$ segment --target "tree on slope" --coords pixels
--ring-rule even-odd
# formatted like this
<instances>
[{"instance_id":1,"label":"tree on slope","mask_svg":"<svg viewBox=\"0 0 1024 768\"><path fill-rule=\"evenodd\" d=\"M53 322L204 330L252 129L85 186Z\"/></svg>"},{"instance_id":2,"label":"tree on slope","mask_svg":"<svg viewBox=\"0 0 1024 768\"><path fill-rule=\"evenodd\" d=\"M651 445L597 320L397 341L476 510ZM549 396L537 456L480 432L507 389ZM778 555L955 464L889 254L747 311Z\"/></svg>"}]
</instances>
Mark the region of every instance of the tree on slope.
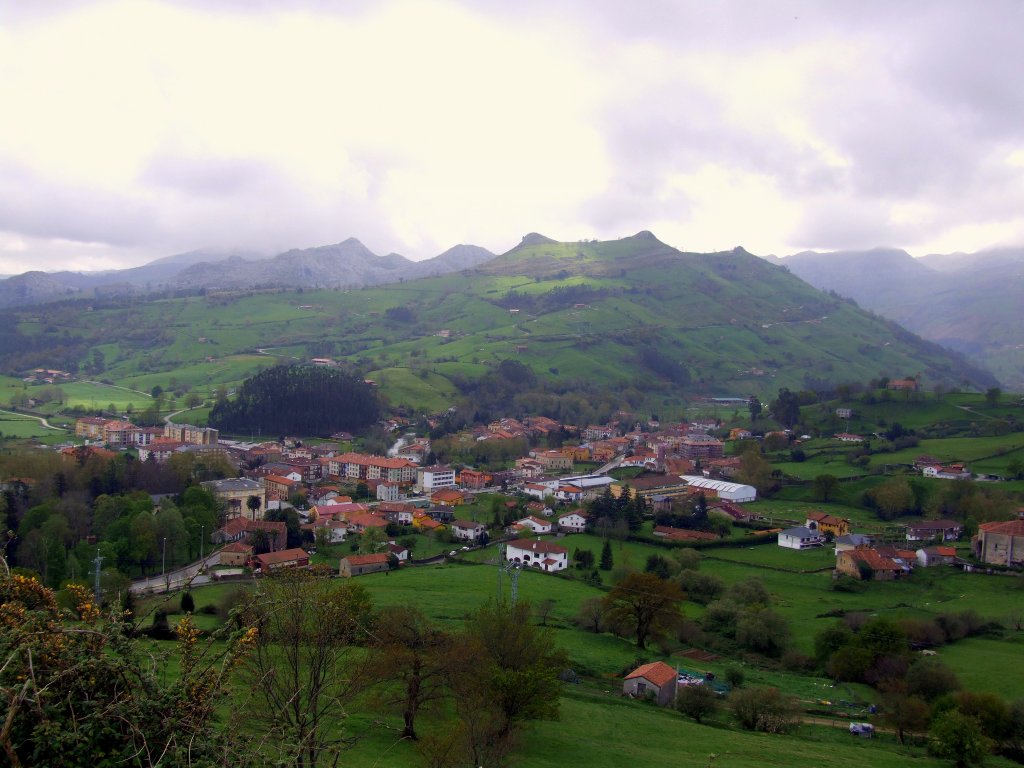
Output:
<instances>
[{"instance_id":1,"label":"tree on slope","mask_svg":"<svg viewBox=\"0 0 1024 768\"><path fill-rule=\"evenodd\" d=\"M673 627L681 619L680 606L685 598L682 591L675 583L662 579L652 573L631 573L611 590L605 598L605 614L610 624L629 629L639 649L645 649L649 638Z\"/></svg>"}]
</instances>

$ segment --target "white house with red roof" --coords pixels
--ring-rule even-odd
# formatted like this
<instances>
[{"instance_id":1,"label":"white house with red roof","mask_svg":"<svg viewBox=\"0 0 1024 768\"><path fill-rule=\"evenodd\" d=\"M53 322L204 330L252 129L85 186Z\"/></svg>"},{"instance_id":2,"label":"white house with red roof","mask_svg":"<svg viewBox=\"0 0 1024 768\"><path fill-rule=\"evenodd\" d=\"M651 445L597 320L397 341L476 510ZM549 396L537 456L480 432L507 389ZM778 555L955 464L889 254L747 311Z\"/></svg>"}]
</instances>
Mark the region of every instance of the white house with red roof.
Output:
<instances>
[{"instance_id":1,"label":"white house with red roof","mask_svg":"<svg viewBox=\"0 0 1024 768\"><path fill-rule=\"evenodd\" d=\"M535 534L548 534L552 532L553 526L551 521L533 516L529 516L516 521L515 525L521 527L521 529L531 531Z\"/></svg>"},{"instance_id":2,"label":"white house with red roof","mask_svg":"<svg viewBox=\"0 0 1024 768\"><path fill-rule=\"evenodd\" d=\"M568 565L568 550L552 542L536 539L517 539L506 544L506 560L527 567L537 568L545 571L552 572L566 569Z\"/></svg>"},{"instance_id":3,"label":"white house with red roof","mask_svg":"<svg viewBox=\"0 0 1024 768\"><path fill-rule=\"evenodd\" d=\"M563 532L572 533L580 533L585 532L587 523L588 514L585 510L579 509L568 513L560 515L557 519L558 529Z\"/></svg>"}]
</instances>

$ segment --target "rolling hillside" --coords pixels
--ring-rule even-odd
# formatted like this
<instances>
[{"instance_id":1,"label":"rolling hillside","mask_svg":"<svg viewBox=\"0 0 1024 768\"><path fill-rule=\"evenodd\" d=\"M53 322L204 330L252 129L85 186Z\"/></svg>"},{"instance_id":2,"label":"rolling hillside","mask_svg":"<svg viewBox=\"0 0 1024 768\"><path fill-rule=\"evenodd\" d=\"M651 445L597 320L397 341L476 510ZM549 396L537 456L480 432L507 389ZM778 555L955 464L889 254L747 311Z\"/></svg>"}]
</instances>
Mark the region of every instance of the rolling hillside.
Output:
<instances>
[{"instance_id":1,"label":"rolling hillside","mask_svg":"<svg viewBox=\"0 0 1024 768\"><path fill-rule=\"evenodd\" d=\"M8 312L0 345L3 370L15 372L39 365L68 368L79 364L94 377L145 391L155 385L188 384L201 393L234 381L275 360L329 356L350 363L381 385L393 404L435 411L451 405L504 359L523 363L550 392L600 393L632 407L669 408L694 395L773 395L779 387L803 388L818 382L865 381L873 377L921 375L925 383L991 385L995 379L941 348L837 298L813 289L790 273L740 249L716 254L680 253L644 232L615 241L562 243L531 234L518 247L473 269L386 286L348 291L210 291L205 296L147 301L68 302Z\"/></svg>"},{"instance_id":2,"label":"rolling hillside","mask_svg":"<svg viewBox=\"0 0 1024 768\"><path fill-rule=\"evenodd\" d=\"M992 371L1004 385L1016 390L1024 388L1024 314L1020 313L1019 298L1024 288L1024 253L1019 249L1000 249L971 254L933 255L915 259L905 252L888 249L826 253L807 252L773 260L816 287L850 297L862 306L893 320L926 338L963 353L974 362Z\"/></svg>"}]
</instances>

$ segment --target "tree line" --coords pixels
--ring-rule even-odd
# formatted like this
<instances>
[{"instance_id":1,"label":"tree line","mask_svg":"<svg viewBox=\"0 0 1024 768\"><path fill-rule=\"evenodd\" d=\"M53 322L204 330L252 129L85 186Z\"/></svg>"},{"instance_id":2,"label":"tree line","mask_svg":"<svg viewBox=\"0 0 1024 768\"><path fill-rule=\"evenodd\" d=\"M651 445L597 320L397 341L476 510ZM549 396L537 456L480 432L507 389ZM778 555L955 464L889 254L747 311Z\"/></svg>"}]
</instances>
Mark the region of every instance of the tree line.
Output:
<instances>
[{"instance_id":1,"label":"tree line","mask_svg":"<svg viewBox=\"0 0 1024 768\"><path fill-rule=\"evenodd\" d=\"M327 435L340 430L359 431L380 420L381 406L376 390L363 380L343 370L327 367L295 365L270 367L243 382L234 399L219 398L210 413L209 424L227 432L272 435L298 434L305 435Z\"/></svg>"}]
</instances>

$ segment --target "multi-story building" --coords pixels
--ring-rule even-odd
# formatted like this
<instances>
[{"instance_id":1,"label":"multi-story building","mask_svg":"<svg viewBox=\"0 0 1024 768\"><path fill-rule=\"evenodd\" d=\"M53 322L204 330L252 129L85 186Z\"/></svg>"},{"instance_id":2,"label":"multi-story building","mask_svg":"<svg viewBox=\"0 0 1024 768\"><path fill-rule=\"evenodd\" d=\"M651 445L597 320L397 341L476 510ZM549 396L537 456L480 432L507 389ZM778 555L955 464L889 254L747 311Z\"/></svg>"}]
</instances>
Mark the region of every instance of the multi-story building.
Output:
<instances>
[{"instance_id":1,"label":"multi-story building","mask_svg":"<svg viewBox=\"0 0 1024 768\"><path fill-rule=\"evenodd\" d=\"M207 481L202 483L217 499L225 504L225 516L228 520L238 517L244 517L258 520L263 518L267 500L265 487L263 481L246 478L230 478L221 480ZM255 509L251 508L249 504L250 497L255 497L259 502Z\"/></svg>"},{"instance_id":2,"label":"multi-story building","mask_svg":"<svg viewBox=\"0 0 1024 768\"><path fill-rule=\"evenodd\" d=\"M417 467L416 472L415 488L420 492L428 495L437 490L455 487L455 470L448 466L435 465L428 467Z\"/></svg>"},{"instance_id":3,"label":"multi-story building","mask_svg":"<svg viewBox=\"0 0 1024 768\"><path fill-rule=\"evenodd\" d=\"M164 427L164 436L168 438L192 445L214 445L218 443L219 437L219 430L206 427L200 427L184 424L167 423Z\"/></svg>"}]
</instances>

